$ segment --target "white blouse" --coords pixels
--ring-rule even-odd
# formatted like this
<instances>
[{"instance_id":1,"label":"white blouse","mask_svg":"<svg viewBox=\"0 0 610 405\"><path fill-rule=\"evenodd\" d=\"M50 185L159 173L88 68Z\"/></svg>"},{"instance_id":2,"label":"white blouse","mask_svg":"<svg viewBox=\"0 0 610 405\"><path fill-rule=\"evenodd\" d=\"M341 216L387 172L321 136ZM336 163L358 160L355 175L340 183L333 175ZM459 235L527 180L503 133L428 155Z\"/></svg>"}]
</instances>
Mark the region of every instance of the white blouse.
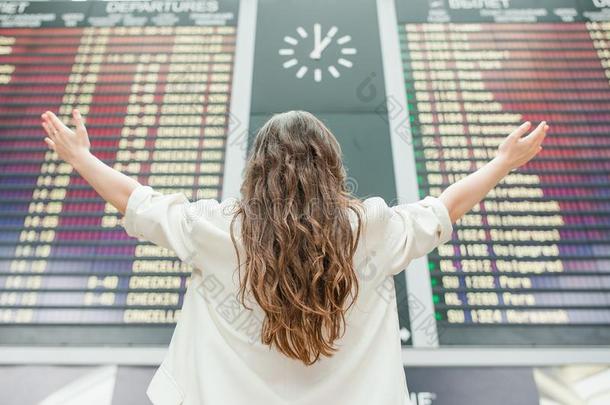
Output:
<instances>
[{"instance_id":1,"label":"white blouse","mask_svg":"<svg viewBox=\"0 0 610 405\"><path fill-rule=\"evenodd\" d=\"M191 203L183 193L162 194L147 186L138 186L129 197L127 208L121 223L128 234L174 251L180 259L193 267L182 308L166 354L148 386L147 395L155 405L278 405L282 404L301 405L358 405L363 404L404 405L409 403L402 358L393 276L405 269L412 259L424 255L451 238L453 229L447 209L439 199L429 196L417 202L389 207L382 198L372 197L365 200L364 229L354 259L359 280L359 294L355 304L346 315L347 329L343 337L335 343L339 349L334 356L321 358L315 365L307 366L260 342L260 331L264 313L255 303L248 311L237 299L237 260L229 232L230 210L236 200L231 198L219 202L213 199L202 199ZM238 221L234 226L236 237L240 238ZM242 265L245 254L239 243ZM355 215L351 212L352 223L355 230Z\"/></svg>"}]
</instances>

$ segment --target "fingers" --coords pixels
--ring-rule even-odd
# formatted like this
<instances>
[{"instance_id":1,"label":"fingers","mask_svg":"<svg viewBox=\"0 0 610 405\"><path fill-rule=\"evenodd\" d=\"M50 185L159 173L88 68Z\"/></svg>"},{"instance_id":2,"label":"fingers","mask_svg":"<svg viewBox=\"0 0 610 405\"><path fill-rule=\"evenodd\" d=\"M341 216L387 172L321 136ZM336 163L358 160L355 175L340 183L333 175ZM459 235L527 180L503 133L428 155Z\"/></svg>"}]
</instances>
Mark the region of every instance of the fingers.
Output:
<instances>
[{"instance_id":1,"label":"fingers","mask_svg":"<svg viewBox=\"0 0 610 405\"><path fill-rule=\"evenodd\" d=\"M527 121L522 124L509 135L509 138L516 140L522 137L528 131L531 126L531 122Z\"/></svg>"},{"instance_id":2,"label":"fingers","mask_svg":"<svg viewBox=\"0 0 610 405\"><path fill-rule=\"evenodd\" d=\"M49 148L50 149L55 150L55 142L51 139L49 137L45 137L44 140L47 144Z\"/></svg>"},{"instance_id":3,"label":"fingers","mask_svg":"<svg viewBox=\"0 0 610 405\"><path fill-rule=\"evenodd\" d=\"M548 128L549 130L549 125L547 124L545 124L542 131L542 135L539 140L538 145L541 149L542 147L540 146L543 141L545 138L547 134Z\"/></svg>"},{"instance_id":4,"label":"fingers","mask_svg":"<svg viewBox=\"0 0 610 405\"><path fill-rule=\"evenodd\" d=\"M45 129L46 129L48 133L53 134L58 130L52 120L49 110L41 115L42 120L43 118L43 126L45 126L44 124L47 124L46 125Z\"/></svg>"},{"instance_id":5,"label":"fingers","mask_svg":"<svg viewBox=\"0 0 610 405\"><path fill-rule=\"evenodd\" d=\"M75 108L72 112L73 118L73 122L77 129L77 130L86 131L86 129L81 115L79 110Z\"/></svg>"},{"instance_id":6,"label":"fingers","mask_svg":"<svg viewBox=\"0 0 610 405\"><path fill-rule=\"evenodd\" d=\"M54 113L50 111L46 111L46 112L42 114L42 116L46 121L46 122L52 126L52 129L54 129L58 132L67 128L59 119Z\"/></svg>"},{"instance_id":7,"label":"fingers","mask_svg":"<svg viewBox=\"0 0 610 405\"><path fill-rule=\"evenodd\" d=\"M42 125L45 130L45 131L51 140L55 140L56 138L54 131L54 127L53 129L47 122L42 122Z\"/></svg>"},{"instance_id":8,"label":"fingers","mask_svg":"<svg viewBox=\"0 0 610 405\"><path fill-rule=\"evenodd\" d=\"M538 127L522 140L528 142L529 142L536 147L540 145L544 139L549 126L548 126L544 120L537 126Z\"/></svg>"}]
</instances>

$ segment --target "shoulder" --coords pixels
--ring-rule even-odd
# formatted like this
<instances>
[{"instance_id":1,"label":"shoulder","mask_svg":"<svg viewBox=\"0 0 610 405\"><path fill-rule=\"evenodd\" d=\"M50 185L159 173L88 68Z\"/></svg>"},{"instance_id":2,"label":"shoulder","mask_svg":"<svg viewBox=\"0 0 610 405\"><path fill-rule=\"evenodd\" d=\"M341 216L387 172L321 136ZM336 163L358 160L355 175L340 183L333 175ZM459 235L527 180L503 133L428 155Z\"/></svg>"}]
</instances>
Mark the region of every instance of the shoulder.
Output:
<instances>
[{"instance_id":1,"label":"shoulder","mask_svg":"<svg viewBox=\"0 0 610 405\"><path fill-rule=\"evenodd\" d=\"M386 223L392 217L392 213L390 208L384 199L378 196L374 196L361 200L361 205L354 207L359 211L361 220L365 227L369 229L374 228L378 228ZM356 215L352 211L352 218L357 221Z\"/></svg>"},{"instance_id":2,"label":"shoulder","mask_svg":"<svg viewBox=\"0 0 610 405\"><path fill-rule=\"evenodd\" d=\"M368 220L373 221L378 220L382 220L390 216L390 208L386 202L382 197L376 196L371 197L367 198L362 202L366 210L366 215Z\"/></svg>"},{"instance_id":3,"label":"shoulder","mask_svg":"<svg viewBox=\"0 0 610 405\"><path fill-rule=\"evenodd\" d=\"M439 217L445 221L448 217L448 210L438 197L427 196L419 201L403 203L399 203L390 207L383 198L376 196L370 197L363 201L364 206L367 219L371 221L384 221L392 218L404 212L417 216L424 212L429 212Z\"/></svg>"},{"instance_id":4,"label":"shoulder","mask_svg":"<svg viewBox=\"0 0 610 405\"><path fill-rule=\"evenodd\" d=\"M220 201L216 199L201 199L185 204L185 216L188 222L195 222L202 219L219 219L225 217L232 217L238 205L239 200L232 197Z\"/></svg>"},{"instance_id":5,"label":"shoulder","mask_svg":"<svg viewBox=\"0 0 610 405\"><path fill-rule=\"evenodd\" d=\"M440 223L447 233L452 226L448 211L444 204L436 197L428 196L420 200L414 202L404 203L389 206L383 198L376 196L362 200L363 215L361 216L367 227L372 227L378 230L384 227L395 229L399 232L403 232L408 228L412 227L416 223L423 225L433 226Z\"/></svg>"}]
</instances>

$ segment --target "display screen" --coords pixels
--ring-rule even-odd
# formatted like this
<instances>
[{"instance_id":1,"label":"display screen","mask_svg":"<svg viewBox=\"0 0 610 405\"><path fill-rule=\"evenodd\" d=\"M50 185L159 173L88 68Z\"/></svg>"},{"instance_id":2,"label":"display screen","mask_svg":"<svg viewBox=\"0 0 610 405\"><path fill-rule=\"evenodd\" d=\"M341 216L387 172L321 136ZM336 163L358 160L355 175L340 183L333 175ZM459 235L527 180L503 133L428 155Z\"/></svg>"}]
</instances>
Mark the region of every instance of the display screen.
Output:
<instances>
[{"instance_id":1,"label":"display screen","mask_svg":"<svg viewBox=\"0 0 610 405\"><path fill-rule=\"evenodd\" d=\"M439 193L493 158L500 142L522 122L546 120L551 127L541 153L526 165L511 172L484 200L455 224L452 240L430 253L427 263L434 313L419 315L417 291L404 272L395 278L396 300L403 344L411 345L410 335L429 314L441 345L572 345L607 344L610 340L610 10L603 1L550 0L546 1L396 0L396 24L378 24L375 1L306 2L259 1L254 30L251 73L243 124L253 133L272 113L301 108L318 115L338 137L355 196L382 196L390 205L398 200L397 189L415 178L421 198ZM174 253L128 236L119 222L121 215L45 144L40 114L50 109L68 124L73 107L80 109L89 132L93 153L107 164L163 193L183 192L189 199L221 198L230 123L235 118L230 110L237 48L238 0L200 1L62 2L0 2L0 343L93 343L166 344L177 322L192 268L180 262ZM385 73L402 69L414 160L405 156L405 167L414 165L413 179L404 179L397 168L388 107L393 101ZM379 33L389 28L400 37L401 64L388 69ZM311 59L315 27L338 36L319 59Z\"/></svg>"},{"instance_id":2,"label":"display screen","mask_svg":"<svg viewBox=\"0 0 610 405\"><path fill-rule=\"evenodd\" d=\"M610 317L610 22L588 21L583 10L564 8L563 15L541 2L521 9L507 2L505 7L463 9L458 1L440 5L420 4L418 15L406 17L399 23L406 91L413 133L413 144L420 195L438 195L447 187L493 158L502 139L527 119L535 125L545 119L551 126L541 152L534 160L513 171L479 204L454 225L453 239L427 256L440 344L549 343L608 344ZM515 15L529 18L528 22L505 22L517 19ZM566 330L557 326L573 326Z\"/></svg>"},{"instance_id":3,"label":"display screen","mask_svg":"<svg viewBox=\"0 0 610 405\"><path fill-rule=\"evenodd\" d=\"M105 203L85 181L42 142L41 112L52 110L67 124L74 107L84 116L94 154L106 163L163 193L183 192L189 199L220 198L236 37L236 2L210 2L167 2L161 11L154 2L32 3L22 9L7 10L0 31L0 249L0 324L94 325L161 324L173 327L178 318L191 268L180 262L174 253L128 236L119 224L120 215L114 207ZM37 24L36 28L23 28L28 24Z\"/></svg>"}]
</instances>

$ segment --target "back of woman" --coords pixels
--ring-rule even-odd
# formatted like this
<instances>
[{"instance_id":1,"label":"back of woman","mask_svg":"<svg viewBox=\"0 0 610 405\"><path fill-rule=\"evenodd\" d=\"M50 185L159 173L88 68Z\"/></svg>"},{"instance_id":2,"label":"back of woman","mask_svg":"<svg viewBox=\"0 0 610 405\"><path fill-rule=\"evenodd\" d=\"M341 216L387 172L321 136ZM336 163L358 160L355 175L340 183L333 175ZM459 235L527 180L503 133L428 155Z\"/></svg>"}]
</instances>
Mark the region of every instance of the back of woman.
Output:
<instances>
[{"instance_id":1,"label":"back of woman","mask_svg":"<svg viewBox=\"0 0 610 405\"><path fill-rule=\"evenodd\" d=\"M410 261L427 253L451 238L453 223L481 200L508 172L533 158L540 150L548 126L543 122L527 137L520 139L530 127L527 122L506 138L492 161L446 189L437 199L429 196L417 202L389 207L384 200L376 196L360 201L347 192L340 147L332 133L315 116L299 110L273 116L257 134L245 171L240 199L188 201L183 193L164 195L114 170L89 153L89 140L79 112L74 113L76 132L69 130L50 112L43 114L48 146L76 168L100 195L124 214L122 223L128 234L172 250L193 268L179 319L167 353L146 391L153 404L169 405L220 404L351 404L405 405L409 403L402 358L393 276L405 269Z\"/></svg>"},{"instance_id":2,"label":"back of woman","mask_svg":"<svg viewBox=\"0 0 610 405\"><path fill-rule=\"evenodd\" d=\"M130 199L125 218L128 234L151 236L161 217L175 205L175 216L166 219L167 226L180 229L156 229L159 234L174 235L171 247L196 268L167 357L150 385L149 396L159 404L172 386L187 404L405 404L407 393L403 368L393 278L413 258L422 255L450 238L452 227L447 211L439 200L430 197L419 203L389 208L382 198L374 197L361 201L348 194L339 144L322 122L307 112L293 111L274 116L257 134L244 175L241 200L203 200L186 204L180 214L182 198L157 195L148 187L137 188Z\"/></svg>"}]
</instances>

